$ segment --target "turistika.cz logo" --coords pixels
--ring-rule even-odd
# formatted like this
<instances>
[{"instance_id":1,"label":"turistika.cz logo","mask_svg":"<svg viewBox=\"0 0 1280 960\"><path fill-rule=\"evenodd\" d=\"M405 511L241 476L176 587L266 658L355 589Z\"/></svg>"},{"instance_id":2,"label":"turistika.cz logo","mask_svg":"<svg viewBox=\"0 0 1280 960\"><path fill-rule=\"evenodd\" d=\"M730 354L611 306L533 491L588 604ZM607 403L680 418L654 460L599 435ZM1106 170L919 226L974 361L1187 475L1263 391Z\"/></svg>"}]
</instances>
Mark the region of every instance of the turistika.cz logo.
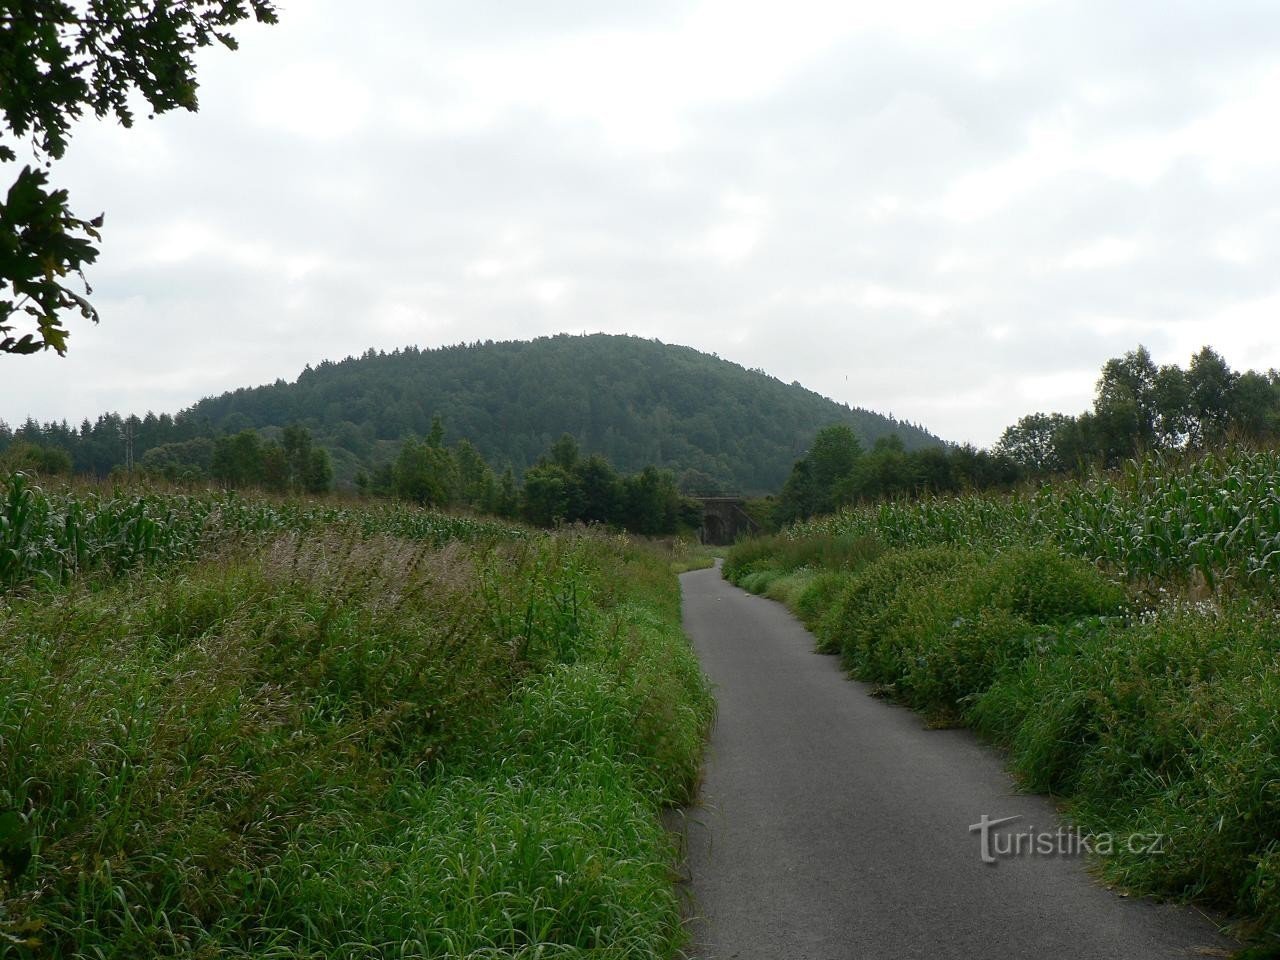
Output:
<instances>
[{"instance_id":1,"label":"turistika.cz logo","mask_svg":"<svg viewBox=\"0 0 1280 960\"><path fill-rule=\"evenodd\" d=\"M1090 854L1109 856L1122 851L1134 854L1159 855L1163 853L1164 836L1157 833L1136 833L1120 836L1109 833L1085 833L1074 827L1064 826L1051 831L1039 831L1031 824L1025 829L1002 831L998 828L1020 821L1021 815L993 818L983 813L978 823L969 825L969 832L979 834L980 858L984 864L997 864L999 860L1014 857L1077 857Z\"/></svg>"}]
</instances>

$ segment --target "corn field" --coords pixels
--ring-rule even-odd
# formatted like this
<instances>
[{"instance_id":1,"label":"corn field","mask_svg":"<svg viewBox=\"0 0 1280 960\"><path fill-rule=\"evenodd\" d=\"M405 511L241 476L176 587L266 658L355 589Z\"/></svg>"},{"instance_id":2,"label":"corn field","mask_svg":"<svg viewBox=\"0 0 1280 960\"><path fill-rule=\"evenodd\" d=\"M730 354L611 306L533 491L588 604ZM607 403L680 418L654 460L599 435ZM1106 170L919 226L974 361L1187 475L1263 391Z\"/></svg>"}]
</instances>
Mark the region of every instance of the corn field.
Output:
<instances>
[{"instance_id":1,"label":"corn field","mask_svg":"<svg viewBox=\"0 0 1280 960\"><path fill-rule=\"evenodd\" d=\"M47 492L20 472L0 479L0 591L65 585L80 575L112 575L146 565L193 558L201 548L228 537L341 527L363 536L385 534L437 546L452 541L522 538L523 529L471 518L432 513L404 505L375 505L357 508L302 502L275 502L227 493L175 494L116 491L109 495L73 488Z\"/></svg>"},{"instance_id":2,"label":"corn field","mask_svg":"<svg viewBox=\"0 0 1280 960\"><path fill-rule=\"evenodd\" d=\"M1050 485L1021 494L934 497L854 508L792 526L788 535L873 536L891 547L957 543L995 550L1032 542L1051 542L1135 580L1180 581L1200 575L1210 586L1229 585L1271 590L1280 576L1280 451L1239 452L1188 459L1152 456L1130 463L1120 472Z\"/></svg>"}]
</instances>

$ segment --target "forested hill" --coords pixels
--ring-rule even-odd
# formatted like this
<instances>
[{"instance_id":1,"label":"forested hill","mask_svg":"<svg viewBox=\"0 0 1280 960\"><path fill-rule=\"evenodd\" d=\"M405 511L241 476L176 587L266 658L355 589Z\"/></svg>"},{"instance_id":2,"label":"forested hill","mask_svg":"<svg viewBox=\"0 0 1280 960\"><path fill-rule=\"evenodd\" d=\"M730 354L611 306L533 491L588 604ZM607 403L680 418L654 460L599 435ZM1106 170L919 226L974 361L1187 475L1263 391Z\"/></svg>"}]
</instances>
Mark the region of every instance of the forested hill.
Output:
<instances>
[{"instance_id":1,"label":"forested hill","mask_svg":"<svg viewBox=\"0 0 1280 960\"><path fill-rule=\"evenodd\" d=\"M242 389L200 402L177 419L210 424L218 433L302 423L334 454L340 480L358 463L373 464L391 457L395 443L408 434L426 435L436 414L441 416L449 439L468 438L494 467L512 466L518 473L537 459L560 434L573 433L585 453L602 453L624 472L638 470L650 463L673 470L680 477L725 490L752 492L776 491L819 428L835 422L848 423L868 446L878 437L897 432L908 449L941 442L919 427L834 402L811 391L690 348L633 337L600 334L376 353L306 369L295 382Z\"/></svg>"}]
</instances>

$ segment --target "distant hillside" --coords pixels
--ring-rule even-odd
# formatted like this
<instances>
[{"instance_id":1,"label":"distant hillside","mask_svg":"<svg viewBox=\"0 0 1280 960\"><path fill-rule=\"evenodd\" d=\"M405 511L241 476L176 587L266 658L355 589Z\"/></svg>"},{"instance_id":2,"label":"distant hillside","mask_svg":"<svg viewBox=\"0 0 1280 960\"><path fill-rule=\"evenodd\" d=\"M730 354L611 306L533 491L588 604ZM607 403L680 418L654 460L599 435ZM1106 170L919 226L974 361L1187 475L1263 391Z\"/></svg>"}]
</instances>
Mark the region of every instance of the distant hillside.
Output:
<instances>
[{"instance_id":1,"label":"distant hillside","mask_svg":"<svg viewBox=\"0 0 1280 960\"><path fill-rule=\"evenodd\" d=\"M358 466L386 460L406 433L426 434L434 414L442 416L449 439L468 438L497 470L509 465L521 473L563 432L574 434L585 453L600 452L626 473L652 463L719 489L754 493L778 490L818 429L834 422L848 423L867 446L883 435L898 433L908 449L942 442L922 428L829 400L795 383L788 385L768 375L695 350L634 337L603 334L457 346L367 354L306 369L295 382L242 389L202 401L178 416L179 423L207 423L220 432L302 423L333 453L339 481L349 480Z\"/></svg>"}]
</instances>

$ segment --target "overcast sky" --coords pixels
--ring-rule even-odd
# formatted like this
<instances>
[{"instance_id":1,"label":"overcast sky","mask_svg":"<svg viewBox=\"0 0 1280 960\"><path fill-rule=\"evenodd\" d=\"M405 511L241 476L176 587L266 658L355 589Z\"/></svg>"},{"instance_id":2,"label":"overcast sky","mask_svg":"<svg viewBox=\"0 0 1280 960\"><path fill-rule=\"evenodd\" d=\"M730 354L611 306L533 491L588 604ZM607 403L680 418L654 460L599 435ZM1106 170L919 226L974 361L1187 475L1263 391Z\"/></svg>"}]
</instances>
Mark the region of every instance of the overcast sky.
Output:
<instances>
[{"instance_id":1,"label":"overcast sky","mask_svg":"<svg viewBox=\"0 0 1280 960\"><path fill-rule=\"evenodd\" d=\"M173 412L208 394L297 375L305 364L378 348L590 331L625 332L697 347L844 401L920 422L947 439L989 444L1017 417L1037 409L1075 412L1088 406L1101 363L1143 342L1160 362L1182 362L1208 342L1238 368L1280 366L1280 3L1236 0L712 2L282 0L278 27L243 26L241 51L201 57L201 112L142 120L130 131L105 123L82 123L55 173L81 214L107 213L103 255L90 275L103 321L97 329L74 324L69 357L0 358L0 420L91 417L104 410Z\"/></svg>"}]
</instances>

